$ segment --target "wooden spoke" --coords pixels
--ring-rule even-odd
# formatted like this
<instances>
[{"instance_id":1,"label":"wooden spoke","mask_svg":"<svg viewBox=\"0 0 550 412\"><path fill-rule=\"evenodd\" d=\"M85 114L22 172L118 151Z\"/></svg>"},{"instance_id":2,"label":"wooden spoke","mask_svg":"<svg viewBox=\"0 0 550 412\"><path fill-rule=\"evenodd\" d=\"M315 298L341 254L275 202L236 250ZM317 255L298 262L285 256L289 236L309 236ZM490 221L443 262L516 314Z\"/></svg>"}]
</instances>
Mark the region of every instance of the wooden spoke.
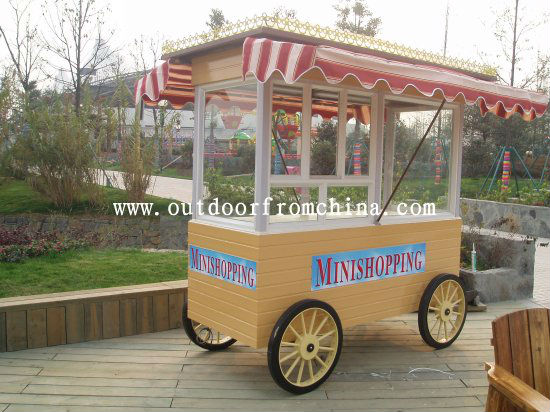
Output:
<instances>
[{"instance_id":1,"label":"wooden spoke","mask_svg":"<svg viewBox=\"0 0 550 412\"><path fill-rule=\"evenodd\" d=\"M427 309L434 311L438 311L439 308L433 307L434 306L429 306L429 308Z\"/></svg>"},{"instance_id":2,"label":"wooden spoke","mask_svg":"<svg viewBox=\"0 0 550 412\"><path fill-rule=\"evenodd\" d=\"M313 334L314 335L318 335L320 331L325 324L329 319L329 318L328 314L319 325Z\"/></svg>"},{"instance_id":3,"label":"wooden spoke","mask_svg":"<svg viewBox=\"0 0 550 412\"><path fill-rule=\"evenodd\" d=\"M297 384L300 384L302 381L303 370L305 365L305 360L303 359L301 359L298 375L297 380Z\"/></svg>"},{"instance_id":4,"label":"wooden spoke","mask_svg":"<svg viewBox=\"0 0 550 412\"><path fill-rule=\"evenodd\" d=\"M437 317L436 316L434 323L431 328L430 331L431 334L434 329L436 325L437 326L440 321L441 320Z\"/></svg>"},{"instance_id":5,"label":"wooden spoke","mask_svg":"<svg viewBox=\"0 0 550 412\"><path fill-rule=\"evenodd\" d=\"M443 322L440 320L438 329L436 341L437 340L439 341L441 333L442 325Z\"/></svg>"},{"instance_id":6,"label":"wooden spoke","mask_svg":"<svg viewBox=\"0 0 550 412\"><path fill-rule=\"evenodd\" d=\"M299 354L299 351L296 350L287 355L282 358L280 358L280 363L283 363L288 360L293 358Z\"/></svg>"},{"instance_id":7,"label":"wooden spoke","mask_svg":"<svg viewBox=\"0 0 550 412\"><path fill-rule=\"evenodd\" d=\"M197 326L194 327L195 332L203 326L201 323L198 323Z\"/></svg>"},{"instance_id":8,"label":"wooden spoke","mask_svg":"<svg viewBox=\"0 0 550 412\"><path fill-rule=\"evenodd\" d=\"M290 347L295 347L299 346L299 344L294 342L289 342L283 341L282 343L281 341L281 346Z\"/></svg>"},{"instance_id":9,"label":"wooden spoke","mask_svg":"<svg viewBox=\"0 0 550 412\"><path fill-rule=\"evenodd\" d=\"M445 321L444 324L444 332L445 340L448 340L447 323L449 322Z\"/></svg>"},{"instance_id":10,"label":"wooden spoke","mask_svg":"<svg viewBox=\"0 0 550 412\"><path fill-rule=\"evenodd\" d=\"M334 333L335 333L335 330L334 329L318 337L319 342L320 341L330 336Z\"/></svg>"},{"instance_id":11,"label":"wooden spoke","mask_svg":"<svg viewBox=\"0 0 550 412\"><path fill-rule=\"evenodd\" d=\"M458 290L459 289L455 286L454 285L452 295L450 296L448 300L451 301L452 301L452 300L455 296Z\"/></svg>"},{"instance_id":12,"label":"wooden spoke","mask_svg":"<svg viewBox=\"0 0 550 412\"><path fill-rule=\"evenodd\" d=\"M307 332L305 320L304 313L303 311L300 315L301 321L302 330L303 334L306 334Z\"/></svg>"},{"instance_id":13,"label":"wooden spoke","mask_svg":"<svg viewBox=\"0 0 550 412\"><path fill-rule=\"evenodd\" d=\"M325 362L317 355L316 355L314 359L318 362L324 367L322 368L327 368L327 366Z\"/></svg>"},{"instance_id":14,"label":"wooden spoke","mask_svg":"<svg viewBox=\"0 0 550 412\"><path fill-rule=\"evenodd\" d=\"M318 311L316 310L314 310L313 313L310 325L309 333L312 334L315 322L316 316Z\"/></svg>"},{"instance_id":15,"label":"wooden spoke","mask_svg":"<svg viewBox=\"0 0 550 412\"><path fill-rule=\"evenodd\" d=\"M295 335L298 339L301 339L302 337L302 335L298 334L298 332L294 329L295 328L291 326L293 325L289 325L288 327Z\"/></svg>"},{"instance_id":16,"label":"wooden spoke","mask_svg":"<svg viewBox=\"0 0 550 412\"><path fill-rule=\"evenodd\" d=\"M308 360L308 369L310 377L310 380L313 381L314 379L313 367L312 360Z\"/></svg>"},{"instance_id":17,"label":"wooden spoke","mask_svg":"<svg viewBox=\"0 0 550 412\"><path fill-rule=\"evenodd\" d=\"M293 363L291 365L287 371L284 377L288 379L289 376L292 372L300 360L300 357L297 357Z\"/></svg>"},{"instance_id":18,"label":"wooden spoke","mask_svg":"<svg viewBox=\"0 0 550 412\"><path fill-rule=\"evenodd\" d=\"M329 351L331 352L336 350L335 348L331 347L323 346L319 346L319 351Z\"/></svg>"},{"instance_id":19,"label":"wooden spoke","mask_svg":"<svg viewBox=\"0 0 550 412\"><path fill-rule=\"evenodd\" d=\"M463 301L463 299L461 298L453 302L450 303L451 307L453 307L457 305Z\"/></svg>"}]
</instances>

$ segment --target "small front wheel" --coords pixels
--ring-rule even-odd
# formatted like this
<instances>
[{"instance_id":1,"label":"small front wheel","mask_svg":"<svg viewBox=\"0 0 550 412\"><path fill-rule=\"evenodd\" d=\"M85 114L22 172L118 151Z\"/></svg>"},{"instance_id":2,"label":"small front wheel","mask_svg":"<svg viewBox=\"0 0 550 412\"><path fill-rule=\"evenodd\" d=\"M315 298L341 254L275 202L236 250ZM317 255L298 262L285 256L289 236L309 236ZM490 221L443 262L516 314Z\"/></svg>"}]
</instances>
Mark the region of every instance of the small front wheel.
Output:
<instances>
[{"instance_id":1,"label":"small front wheel","mask_svg":"<svg viewBox=\"0 0 550 412\"><path fill-rule=\"evenodd\" d=\"M212 351L216 351L225 349L234 344L236 340L198 322L193 321L187 317L187 302L184 302L182 314L182 322L184 330L191 341L200 347Z\"/></svg>"},{"instance_id":2,"label":"small front wheel","mask_svg":"<svg viewBox=\"0 0 550 412\"><path fill-rule=\"evenodd\" d=\"M275 382L281 387L289 392L299 394L312 391L324 382L332 372L338 361L342 348L343 334L340 320L335 310L329 304L316 300L304 300L295 304L285 311L274 327L268 346L268 364L270 372Z\"/></svg>"},{"instance_id":3,"label":"small front wheel","mask_svg":"<svg viewBox=\"0 0 550 412\"><path fill-rule=\"evenodd\" d=\"M425 290L420 303L418 313L418 322L421 335L424 341L429 345L437 349L445 348L451 345L458 337L464 325L467 313L467 308L463 280L456 275L448 274L441 274L433 278Z\"/></svg>"}]
</instances>

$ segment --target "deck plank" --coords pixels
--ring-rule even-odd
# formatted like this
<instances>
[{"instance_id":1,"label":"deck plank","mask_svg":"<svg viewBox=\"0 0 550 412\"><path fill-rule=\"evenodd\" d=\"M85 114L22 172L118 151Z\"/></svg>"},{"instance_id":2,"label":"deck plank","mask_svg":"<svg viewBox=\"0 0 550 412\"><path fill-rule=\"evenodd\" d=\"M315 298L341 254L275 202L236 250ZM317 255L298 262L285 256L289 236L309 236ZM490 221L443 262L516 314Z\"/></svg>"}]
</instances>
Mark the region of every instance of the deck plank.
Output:
<instances>
[{"instance_id":1,"label":"deck plank","mask_svg":"<svg viewBox=\"0 0 550 412\"><path fill-rule=\"evenodd\" d=\"M18 412L40 410L44 412L79 411L139 412L143 411L160 412L224 410L258 411L315 410L320 412L336 410L355 411L483 411L487 390L487 379L482 362L494 359L491 344L491 321L502 314L534 305L528 301L490 305L487 313L471 313L463 332L454 345L444 350L436 351L424 344L417 331L416 314L408 314L346 330L342 355L335 371L325 384L312 393L297 397L278 389L268 373L265 349L255 350L238 343L225 351L210 353L190 343L182 329L178 329L132 336L115 337L109 340L91 341L0 354L0 412ZM148 312L147 322L134 327L149 332L175 321L179 304L168 297L155 300L129 300L123 304L128 308L130 315L121 316L119 324L121 333L135 322L132 311ZM116 336L116 325L110 330L97 330L94 320L101 316L110 316L108 307L90 305L86 309L86 339L95 339L99 334Z\"/></svg>"}]
</instances>

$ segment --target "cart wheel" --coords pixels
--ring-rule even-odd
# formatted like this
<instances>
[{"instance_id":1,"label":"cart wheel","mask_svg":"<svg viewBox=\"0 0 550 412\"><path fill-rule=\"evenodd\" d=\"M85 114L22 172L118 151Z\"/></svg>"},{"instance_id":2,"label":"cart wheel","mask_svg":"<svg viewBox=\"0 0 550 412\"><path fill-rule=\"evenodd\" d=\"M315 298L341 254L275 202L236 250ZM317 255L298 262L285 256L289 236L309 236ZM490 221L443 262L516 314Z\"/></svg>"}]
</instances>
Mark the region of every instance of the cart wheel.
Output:
<instances>
[{"instance_id":1,"label":"cart wheel","mask_svg":"<svg viewBox=\"0 0 550 412\"><path fill-rule=\"evenodd\" d=\"M425 290L421 300L418 312L418 321L420 333L424 341L429 345L437 349L441 349L450 346L456 339L459 335L464 325L467 313L467 308L463 280L456 275L448 274L441 274L432 279Z\"/></svg>"},{"instance_id":2,"label":"cart wheel","mask_svg":"<svg viewBox=\"0 0 550 412\"><path fill-rule=\"evenodd\" d=\"M184 330L191 341L200 347L212 351L224 350L236 342L236 340L220 333L207 326L192 320L187 317L187 302L184 302L182 314L182 322Z\"/></svg>"},{"instance_id":3,"label":"cart wheel","mask_svg":"<svg viewBox=\"0 0 550 412\"><path fill-rule=\"evenodd\" d=\"M273 330L268 347L268 364L271 375L278 385L289 392L300 394L312 391L324 382L330 375L337 363L341 352L343 337L341 323L336 311L329 304L315 300L303 300L293 305L280 317Z\"/></svg>"}]
</instances>

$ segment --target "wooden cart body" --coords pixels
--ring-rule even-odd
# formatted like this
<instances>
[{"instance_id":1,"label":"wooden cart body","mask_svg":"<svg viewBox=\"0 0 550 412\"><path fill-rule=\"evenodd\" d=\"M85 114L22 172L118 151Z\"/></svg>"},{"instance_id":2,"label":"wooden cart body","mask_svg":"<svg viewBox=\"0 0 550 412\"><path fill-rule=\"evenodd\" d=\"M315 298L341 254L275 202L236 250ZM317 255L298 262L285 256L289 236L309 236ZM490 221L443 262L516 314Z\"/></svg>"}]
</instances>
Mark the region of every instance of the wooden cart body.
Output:
<instances>
[{"instance_id":1,"label":"wooden cart body","mask_svg":"<svg viewBox=\"0 0 550 412\"><path fill-rule=\"evenodd\" d=\"M219 330L254 348L266 347L275 323L286 309L296 302L305 299L317 299L328 303L337 310L344 328L417 310L422 294L430 280L441 273L450 273L458 275L460 257L461 219L450 219L407 224L373 226L276 234L258 234L223 228L197 222L189 222L189 244L203 248L241 257L256 262L256 290L252 290L191 270L188 275L189 281L188 301L190 318ZM318 255L426 242L426 272L312 291L312 257Z\"/></svg>"},{"instance_id":2,"label":"wooden cart body","mask_svg":"<svg viewBox=\"0 0 550 412\"><path fill-rule=\"evenodd\" d=\"M195 321L205 324L254 348L266 348L276 321L289 306L304 299L317 299L332 305L341 318L343 328L418 310L422 294L430 280L442 273L459 274L461 223L458 210L459 164L462 129L460 121L455 124L450 183L450 207L453 212L439 217L405 223L374 225L372 219L358 227L342 221L343 227L287 230L283 233L271 233L257 230L247 231L195 218L189 224L189 246L254 262L256 266L256 284L253 290L189 268L188 316ZM422 273L370 281L320 290L312 290L312 258L319 255L425 243L426 261ZM215 85L242 81L242 45L207 52L191 59L192 81L197 90ZM314 70L304 75L303 80L320 87L329 86L322 74ZM439 99L420 97L412 91L406 93L417 104L425 101L433 108ZM340 90L358 90L357 82L350 78L337 85ZM463 105L456 103L449 106L456 110L456 118L462 120ZM202 179L202 166L195 162L194 181ZM268 114L257 122L270 122L271 108L266 108ZM200 107L195 107L195 119L204 117ZM202 158L201 146L195 149L195 159ZM381 143L371 150L383 151ZM261 109L261 96L258 96L258 113ZM200 188L194 187L194 197L199 193ZM379 110L378 121L383 122L383 116ZM195 104L205 104L196 97ZM373 130L384 128L373 124ZM258 132L266 125L258 124ZM195 127L201 132L200 121ZM383 87L375 93L383 94Z\"/></svg>"}]
</instances>

